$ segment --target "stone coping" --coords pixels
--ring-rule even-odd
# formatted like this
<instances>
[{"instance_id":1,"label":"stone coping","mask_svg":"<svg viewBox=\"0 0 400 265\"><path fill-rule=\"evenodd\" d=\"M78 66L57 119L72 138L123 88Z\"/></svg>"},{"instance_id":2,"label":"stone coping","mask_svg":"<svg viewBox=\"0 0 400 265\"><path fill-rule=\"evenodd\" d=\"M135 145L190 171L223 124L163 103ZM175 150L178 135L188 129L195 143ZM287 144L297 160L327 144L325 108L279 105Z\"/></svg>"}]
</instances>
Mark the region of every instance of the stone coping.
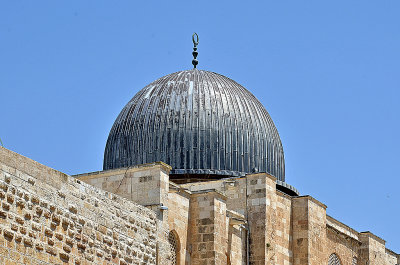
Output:
<instances>
[{"instance_id":1,"label":"stone coping","mask_svg":"<svg viewBox=\"0 0 400 265\"><path fill-rule=\"evenodd\" d=\"M372 238L384 245L385 245L386 241L383 239L377 236L369 231L364 231L366 232L361 232L358 234L363 235L364 235Z\"/></svg>"},{"instance_id":2,"label":"stone coping","mask_svg":"<svg viewBox=\"0 0 400 265\"><path fill-rule=\"evenodd\" d=\"M169 189L170 191L168 192L171 192L171 189L177 190L181 191L180 190L188 191L187 190L186 188L182 188L179 184L177 184L171 181L169 181Z\"/></svg>"},{"instance_id":3,"label":"stone coping","mask_svg":"<svg viewBox=\"0 0 400 265\"><path fill-rule=\"evenodd\" d=\"M327 221L326 225L345 235L359 242L360 242L358 235L359 234L358 231L355 230L339 221L328 215L325 217L327 217L326 221Z\"/></svg>"},{"instance_id":4,"label":"stone coping","mask_svg":"<svg viewBox=\"0 0 400 265\"><path fill-rule=\"evenodd\" d=\"M128 167L113 169L101 171L97 171L86 173L79 174L75 175L72 175L72 177L77 178L83 180L91 179L95 178L111 176L121 174L130 173L145 170L151 168L161 167L161 169L165 171L168 175L172 167L168 165L163 162L154 162L152 163L142 164Z\"/></svg>"},{"instance_id":5,"label":"stone coping","mask_svg":"<svg viewBox=\"0 0 400 265\"><path fill-rule=\"evenodd\" d=\"M391 250L392 249L385 248L386 252L389 252L389 254L394 256L399 259L400 259L400 254L397 253Z\"/></svg>"},{"instance_id":6,"label":"stone coping","mask_svg":"<svg viewBox=\"0 0 400 265\"><path fill-rule=\"evenodd\" d=\"M185 183L181 184L175 184L178 185L181 187L184 187L185 189L189 189L193 187L204 186L204 185L213 184L220 182L232 181L236 181L241 179L245 179L245 177L228 177L230 178L225 178L213 180L202 181Z\"/></svg>"},{"instance_id":7,"label":"stone coping","mask_svg":"<svg viewBox=\"0 0 400 265\"><path fill-rule=\"evenodd\" d=\"M227 200L227 196L226 196L222 193L215 189L205 189L203 190L191 191L193 197L194 196L203 195L209 193L214 193L220 198L224 200Z\"/></svg>"},{"instance_id":8,"label":"stone coping","mask_svg":"<svg viewBox=\"0 0 400 265\"><path fill-rule=\"evenodd\" d=\"M246 177L254 177L264 175L268 176L267 177L275 182L276 182L277 178L275 176L271 175L270 174L265 172L260 172L262 173L254 173L246 174Z\"/></svg>"},{"instance_id":9,"label":"stone coping","mask_svg":"<svg viewBox=\"0 0 400 265\"><path fill-rule=\"evenodd\" d=\"M46 166L34 160L12 151L3 147L0 147L0 162L9 167L20 171L30 176L46 183L54 187L59 189L61 187L61 183L67 183L70 176L64 173Z\"/></svg>"},{"instance_id":10,"label":"stone coping","mask_svg":"<svg viewBox=\"0 0 400 265\"><path fill-rule=\"evenodd\" d=\"M320 206L324 208L325 209L327 209L327 206L321 202L312 197L313 196L308 195L305 195L301 196L293 196L292 199L308 198L310 200Z\"/></svg>"},{"instance_id":11,"label":"stone coping","mask_svg":"<svg viewBox=\"0 0 400 265\"><path fill-rule=\"evenodd\" d=\"M180 193L178 194L183 195L189 196L193 193L192 192L186 188L182 187L178 184L175 183L171 181L169 181L169 193Z\"/></svg>"},{"instance_id":12,"label":"stone coping","mask_svg":"<svg viewBox=\"0 0 400 265\"><path fill-rule=\"evenodd\" d=\"M248 174L244 177L230 177L213 180L200 181L196 182L185 183L181 184L176 184L180 186L180 187L184 187L187 188L205 185L210 184L214 184L220 182L220 183L225 182L233 181L246 180L246 178L256 176L266 175L268 178L276 182L276 177L273 176L267 173L263 173L265 172L261 173Z\"/></svg>"},{"instance_id":13,"label":"stone coping","mask_svg":"<svg viewBox=\"0 0 400 265\"><path fill-rule=\"evenodd\" d=\"M245 220L245 216L244 215L232 210L228 210L227 208L227 217L234 218L238 219Z\"/></svg>"},{"instance_id":14,"label":"stone coping","mask_svg":"<svg viewBox=\"0 0 400 265\"><path fill-rule=\"evenodd\" d=\"M132 206L138 209L146 211L146 214L150 215L154 215L154 212L141 205L113 193L100 189L68 175L39 163L39 162L33 160L3 147L0 147L0 162L10 170L8 173L16 175L16 170L26 174L27 181L32 180L39 183L42 182L49 186L62 191L66 185L77 185L99 196L103 196L102 202L108 199L118 203L121 206L127 205Z\"/></svg>"},{"instance_id":15,"label":"stone coping","mask_svg":"<svg viewBox=\"0 0 400 265\"><path fill-rule=\"evenodd\" d=\"M228 210L227 211L227 216L229 220L229 225L232 226L237 225L241 226L240 225L244 226L247 231L248 227L248 223L244 216L241 216L235 213Z\"/></svg>"}]
</instances>

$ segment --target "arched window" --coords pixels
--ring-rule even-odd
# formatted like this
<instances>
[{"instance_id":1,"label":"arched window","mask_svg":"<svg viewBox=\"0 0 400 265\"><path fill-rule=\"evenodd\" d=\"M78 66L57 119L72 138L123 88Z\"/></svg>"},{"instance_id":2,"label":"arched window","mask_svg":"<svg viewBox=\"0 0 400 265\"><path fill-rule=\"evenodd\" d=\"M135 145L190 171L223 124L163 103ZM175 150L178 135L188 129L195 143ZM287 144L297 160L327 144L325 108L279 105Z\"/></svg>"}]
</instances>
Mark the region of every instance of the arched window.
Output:
<instances>
[{"instance_id":1,"label":"arched window","mask_svg":"<svg viewBox=\"0 0 400 265\"><path fill-rule=\"evenodd\" d=\"M328 265L341 265L341 263L338 256L337 255L333 253L334 254L331 254L329 258Z\"/></svg>"},{"instance_id":2,"label":"arched window","mask_svg":"<svg viewBox=\"0 0 400 265\"><path fill-rule=\"evenodd\" d=\"M171 259L171 265L179 265L179 252L180 248L179 241L178 237L175 231L170 231L168 235L168 240L170 247L170 252L171 256L170 261Z\"/></svg>"}]
</instances>

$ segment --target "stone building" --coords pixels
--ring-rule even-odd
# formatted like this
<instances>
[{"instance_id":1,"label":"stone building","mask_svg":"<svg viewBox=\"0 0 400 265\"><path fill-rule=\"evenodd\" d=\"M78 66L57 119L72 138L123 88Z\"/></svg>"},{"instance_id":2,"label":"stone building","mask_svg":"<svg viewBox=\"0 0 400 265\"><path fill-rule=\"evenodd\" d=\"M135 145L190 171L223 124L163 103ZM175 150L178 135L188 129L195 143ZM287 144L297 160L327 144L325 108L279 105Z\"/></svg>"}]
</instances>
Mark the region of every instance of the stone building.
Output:
<instances>
[{"instance_id":1,"label":"stone building","mask_svg":"<svg viewBox=\"0 0 400 265\"><path fill-rule=\"evenodd\" d=\"M295 188L286 182L283 148L276 128L265 108L247 89L225 76L197 69L197 52L195 47L194 69L171 74L154 81L135 95L123 109L112 127L105 149L103 171L68 176L4 148L0 148L0 264L199 264L221 264L338 265L391 265L400 264L400 255L386 248L384 240L369 232L358 232L326 214L326 206L309 195L301 196Z\"/></svg>"}]
</instances>

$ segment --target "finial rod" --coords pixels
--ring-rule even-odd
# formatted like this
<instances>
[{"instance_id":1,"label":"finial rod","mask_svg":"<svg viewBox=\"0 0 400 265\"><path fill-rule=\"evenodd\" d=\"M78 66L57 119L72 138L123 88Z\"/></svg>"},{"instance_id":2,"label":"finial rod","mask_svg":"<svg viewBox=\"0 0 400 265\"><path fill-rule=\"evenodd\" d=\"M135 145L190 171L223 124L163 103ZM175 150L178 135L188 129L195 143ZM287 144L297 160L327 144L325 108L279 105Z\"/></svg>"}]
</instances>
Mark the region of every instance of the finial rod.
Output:
<instances>
[{"instance_id":1,"label":"finial rod","mask_svg":"<svg viewBox=\"0 0 400 265\"><path fill-rule=\"evenodd\" d=\"M199 38L197 33L194 33L192 36L192 40L194 45L192 54L194 58L192 61L192 63L195 69L198 64L198 60L196 59L198 54L197 50L197 46L199 42Z\"/></svg>"}]
</instances>

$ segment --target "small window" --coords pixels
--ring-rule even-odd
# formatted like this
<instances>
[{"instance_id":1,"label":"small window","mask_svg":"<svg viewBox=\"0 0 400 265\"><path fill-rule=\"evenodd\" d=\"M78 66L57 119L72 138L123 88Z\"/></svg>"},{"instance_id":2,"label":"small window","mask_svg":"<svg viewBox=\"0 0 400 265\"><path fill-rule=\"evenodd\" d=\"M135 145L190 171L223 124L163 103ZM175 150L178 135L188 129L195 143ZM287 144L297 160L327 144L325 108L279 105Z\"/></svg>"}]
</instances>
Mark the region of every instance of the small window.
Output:
<instances>
[{"instance_id":1,"label":"small window","mask_svg":"<svg viewBox=\"0 0 400 265\"><path fill-rule=\"evenodd\" d=\"M357 261L357 257L353 257L352 264L353 265L357 265L358 264Z\"/></svg>"},{"instance_id":2,"label":"small window","mask_svg":"<svg viewBox=\"0 0 400 265\"><path fill-rule=\"evenodd\" d=\"M170 252L171 256L170 257L171 265L179 265L179 241L177 236L175 232L174 231L170 231L168 235L168 240L170 247Z\"/></svg>"},{"instance_id":3,"label":"small window","mask_svg":"<svg viewBox=\"0 0 400 265\"><path fill-rule=\"evenodd\" d=\"M341 265L341 263L338 256L337 255L333 253L334 254L331 254L329 258L328 265Z\"/></svg>"}]
</instances>

